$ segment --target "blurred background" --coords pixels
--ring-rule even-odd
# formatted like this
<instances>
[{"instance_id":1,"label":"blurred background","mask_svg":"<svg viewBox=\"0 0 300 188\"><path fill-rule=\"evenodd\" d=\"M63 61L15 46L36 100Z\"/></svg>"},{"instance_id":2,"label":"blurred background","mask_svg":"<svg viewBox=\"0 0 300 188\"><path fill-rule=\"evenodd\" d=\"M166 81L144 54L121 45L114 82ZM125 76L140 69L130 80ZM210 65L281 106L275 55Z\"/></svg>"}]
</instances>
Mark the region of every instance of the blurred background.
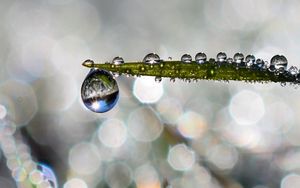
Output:
<instances>
[{"instance_id":1,"label":"blurred background","mask_svg":"<svg viewBox=\"0 0 300 188\"><path fill-rule=\"evenodd\" d=\"M225 51L230 58L237 52L254 55L268 61L276 54L284 54L289 61L289 66L294 65L298 66L300 61L300 2L295 0L286 1L232 0L225 1L213 0L180 0L150 1L128 0L119 1L89 0L30 0L26 1L0 0L0 118L2 125L0 133L2 151L0 155L0 188L32 187L47 188L51 185L42 179L46 176L54 182L57 178L57 187L70 188L134 187L143 188L191 188L195 187L216 188L291 188L300 187L300 100L299 89L289 86L283 87L278 84L248 84L240 82L227 83L210 81L201 81L197 83L188 83L178 80L174 83L165 78L159 83L155 83L154 78L148 77L135 78L117 77L117 81L120 89L120 98L117 105L108 113L96 114L86 109L81 100L80 93L81 84L89 70L80 65L85 59L92 59L99 63L110 61L116 56L122 56L125 61L141 60L148 52L157 52L163 60L170 56L174 59L180 59L182 54L188 53L193 56L199 51L205 52L209 58L214 58L218 52Z\"/></svg>"}]
</instances>

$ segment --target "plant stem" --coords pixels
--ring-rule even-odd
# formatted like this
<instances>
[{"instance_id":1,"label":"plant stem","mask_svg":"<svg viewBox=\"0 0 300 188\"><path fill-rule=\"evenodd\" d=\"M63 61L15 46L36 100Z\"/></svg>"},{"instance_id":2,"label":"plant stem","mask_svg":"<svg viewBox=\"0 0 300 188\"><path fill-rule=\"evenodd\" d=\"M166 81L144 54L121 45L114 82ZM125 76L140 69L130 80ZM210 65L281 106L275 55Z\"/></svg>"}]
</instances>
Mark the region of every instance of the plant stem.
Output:
<instances>
[{"instance_id":1,"label":"plant stem","mask_svg":"<svg viewBox=\"0 0 300 188\"><path fill-rule=\"evenodd\" d=\"M100 64L83 64L85 67L103 69L114 73L131 75L132 76L146 76L165 77L174 78L189 79L218 80L222 80L226 81L231 80L241 81L258 82L290 82L295 84L299 82L296 76L289 75L287 71L279 74L275 72L272 72L267 69L258 69L260 68L242 66L225 61L223 62L216 62L215 59L211 59L202 64L199 64L194 61L190 63L183 63L180 61L163 61L159 63L155 64L148 64L141 62L128 62L123 64L115 65L110 63Z\"/></svg>"}]
</instances>

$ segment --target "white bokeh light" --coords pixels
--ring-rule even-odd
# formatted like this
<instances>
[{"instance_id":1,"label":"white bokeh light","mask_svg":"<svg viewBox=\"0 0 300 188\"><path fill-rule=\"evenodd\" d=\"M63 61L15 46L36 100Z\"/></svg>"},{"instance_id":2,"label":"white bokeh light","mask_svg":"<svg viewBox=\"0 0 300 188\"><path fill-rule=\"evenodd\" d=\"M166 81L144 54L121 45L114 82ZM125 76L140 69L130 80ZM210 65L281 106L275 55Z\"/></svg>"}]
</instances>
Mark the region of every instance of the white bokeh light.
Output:
<instances>
[{"instance_id":1,"label":"white bokeh light","mask_svg":"<svg viewBox=\"0 0 300 188\"><path fill-rule=\"evenodd\" d=\"M139 188L159 188L161 187L160 182L157 171L155 169L152 165L148 164L146 164L139 167L135 170L135 182Z\"/></svg>"},{"instance_id":2,"label":"white bokeh light","mask_svg":"<svg viewBox=\"0 0 300 188\"><path fill-rule=\"evenodd\" d=\"M128 187L132 181L132 174L131 170L127 164L119 162L115 162L117 163L112 163L107 167L105 175L105 179L109 186L115 188L119 188Z\"/></svg>"},{"instance_id":3,"label":"white bokeh light","mask_svg":"<svg viewBox=\"0 0 300 188\"><path fill-rule=\"evenodd\" d=\"M234 167L238 160L238 153L236 149L235 148L228 145L217 145L210 149L206 155L207 159L216 166L220 169L223 170L230 169Z\"/></svg>"},{"instance_id":4,"label":"white bokeh light","mask_svg":"<svg viewBox=\"0 0 300 188\"><path fill-rule=\"evenodd\" d=\"M281 186L279 187L284 188L293 188L300 187L300 176L297 174L291 173L293 174L289 174L284 177L281 182Z\"/></svg>"},{"instance_id":5,"label":"white bokeh light","mask_svg":"<svg viewBox=\"0 0 300 188\"><path fill-rule=\"evenodd\" d=\"M115 148L122 146L125 142L127 137L127 130L123 122L117 119L110 119L102 123L98 131L98 138L105 146Z\"/></svg>"},{"instance_id":6,"label":"white bokeh light","mask_svg":"<svg viewBox=\"0 0 300 188\"><path fill-rule=\"evenodd\" d=\"M68 181L64 184L63 188L88 188L88 187L85 181L79 178L74 178L67 180Z\"/></svg>"},{"instance_id":7,"label":"white bokeh light","mask_svg":"<svg viewBox=\"0 0 300 188\"><path fill-rule=\"evenodd\" d=\"M189 148L184 144L178 144L170 148L168 155L168 159L167 157L168 162L173 169L181 171L185 171L191 169L193 166L195 162L195 155L194 151Z\"/></svg>"},{"instance_id":8,"label":"white bokeh light","mask_svg":"<svg viewBox=\"0 0 300 188\"><path fill-rule=\"evenodd\" d=\"M263 100L260 95L252 91L246 90L242 90L232 97L229 107L229 110L232 117L238 124L245 125L251 125L256 123L264 116L265 112L265 108Z\"/></svg>"},{"instance_id":9,"label":"white bokeh light","mask_svg":"<svg viewBox=\"0 0 300 188\"><path fill-rule=\"evenodd\" d=\"M72 147L69 153L69 164L70 166L76 173L86 175L92 174L96 172L100 167L101 163L101 160L97 150L96 146L92 144L83 142Z\"/></svg>"},{"instance_id":10,"label":"white bokeh light","mask_svg":"<svg viewBox=\"0 0 300 188\"><path fill-rule=\"evenodd\" d=\"M128 118L127 124L128 126L128 130L132 137L139 141L148 142L154 141L156 139L160 136L163 130L163 126L159 118L155 112L150 108L146 107L141 107L143 108L139 108L132 112Z\"/></svg>"},{"instance_id":11,"label":"white bokeh light","mask_svg":"<svg viewBox=\"0 0 300 188\"><path fill-rule=\"evenodd\" d=\"M207 125L205 119L197 113L192 111L189 111L180 116L177 125L178 130L184 137L189 138L195 139L201 137L205 132L207 128Z\"/></svg>"},{"instance_id":12,"label":"white bokeh light","mask_svg":"<svg viewBox=\"0 0 300 188\"><path fill-rule=\"evenodd\" d=\"M135 96L140 102L145 103L154 103L158 101L162 96L164 92L162 83L157 83L153 77L150 77L146 76L148 77L143 77L136 79L133 88L133 92Z\"/></svg>"}]
</instances>

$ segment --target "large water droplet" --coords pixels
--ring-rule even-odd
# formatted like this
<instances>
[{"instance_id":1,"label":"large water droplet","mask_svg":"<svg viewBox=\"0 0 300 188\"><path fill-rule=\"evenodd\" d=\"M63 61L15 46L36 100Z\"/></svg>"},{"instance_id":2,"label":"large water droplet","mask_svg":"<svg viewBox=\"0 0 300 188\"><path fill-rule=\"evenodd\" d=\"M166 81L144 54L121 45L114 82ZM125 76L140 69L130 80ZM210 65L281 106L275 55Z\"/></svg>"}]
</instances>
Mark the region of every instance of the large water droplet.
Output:
<instances>
[{"instance_id":1,"label":"large water droplet","mask_svg":"<svg viewBox=\"0 0 300 188\"><path fill-rule=\"evenodd\" d=\"M206 54L202 52L200 52L196 54L195 59L196 63L197 63L201 64L205 62L207 58Z\"/></svg>"},{"instance_id":2,"label":"large water droplet","mask_svg":"<svg viewBox=\"0 0 300 188\"><path fill-rule=\"evenodd\" d=\"M186 63L191 63L192 61L192 59L191 55L187 54L183 54L185 55L182 55L181 60L181 62Z\"/></svg>"},{"instance_id":3,"label":"large water droplet","mask_svg":"<svg viewBox=\"0 0 300 188\"><path fill-rule=\"evenodd\" d=\"M155 64L160 62L160 58L159 55L158 55L154 53L150 53L148 54L144 57L143 62L149 64Z\"/></svg>"},{"instance_id":4,"label":"large water droplet","mask_svg":"<svg viewBox=\"0 0 300 188\"><path fill-rule=\"evenodd\" d=\"M124 59L121 57L118 56L116 57L112 60L112 64L117 65L119 65L124 63Z\"/></svg>"},{"instance_id":5,"label":"large water droplet","mask_svg":"<svg viewBox=\"0 0 300 188\"><path fill-rule=\"evenodd\" d=\"M247 55L245 60L247 68L248 67L250 67L254 64L255 60L255 56L253 55Z\"/></svg>"},{"instance_id":6,"label":"large water droplet","mask_svg":"<svg viewBox=\"0 0 300 188\"><path fill-rule=\"evenodd\" d=\"M268 69L272 72L277 71L280 73L283 73L287 68L288 61L287 60L285 56L281 55L276 55L272 57L270 65L270 69Z\"/></svg>"},{"instance_id":7,"label":"large water droplet","mask_svg":"<svg viewBox=\"0 0 300 188\"><path fill-rule=\"evenodd\" d=\"M221 62L225 61L227 57L226 53L222 52L219 52L217 55L217 61Z\"/></svg>"},{"instance_id":8,"label":"large water droplet","mask_svg":"<svg viewBox=\"0 0 300 188\"><path fill-rule=\"evenodd\" d=\"M90 110L94 112L101 113L108 111L114 107L118 100L119 96L119 91L118 86L116 80L114 80L112 75L108 72L104 70L97 69L93 69L93 70L89 72L82 85L81 90L81 96L84 103L86 107Z\"/></svg>"},{"instance_id":9,"label":"large water droplet","mask_svg":"<svg viewBox=\"0 0 300 188\"><path fill-rule=\"evenodd\" d=\"M241 53L236 53L233 58L235 63L242 63L244 59L244 55Z\"/></svg>"}]
</instances>

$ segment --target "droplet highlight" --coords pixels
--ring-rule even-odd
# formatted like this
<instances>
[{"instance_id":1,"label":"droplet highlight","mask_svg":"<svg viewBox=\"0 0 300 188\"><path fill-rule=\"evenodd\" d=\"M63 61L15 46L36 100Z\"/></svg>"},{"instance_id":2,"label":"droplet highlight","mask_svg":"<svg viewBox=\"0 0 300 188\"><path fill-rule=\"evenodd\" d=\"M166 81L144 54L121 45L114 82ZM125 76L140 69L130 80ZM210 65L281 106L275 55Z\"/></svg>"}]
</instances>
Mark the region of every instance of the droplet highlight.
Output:
<instances>
[{"instance_id":1,"label":"droplet highlight","mask_svg":"<svg viewBox=\"0 0 300 188\"><path fill-rule=\"evenodd\" d=\"M93 69L93 70L89 72L84 81L81 88L81 95L84 105L90 110L97 113L101 113L106 112L112 109L116 104L118 100L119 96L119 91L118 86L116 80L114 80L112 75L108 72L104 70L97 69Z\"/></svg>"}]
</instances>

